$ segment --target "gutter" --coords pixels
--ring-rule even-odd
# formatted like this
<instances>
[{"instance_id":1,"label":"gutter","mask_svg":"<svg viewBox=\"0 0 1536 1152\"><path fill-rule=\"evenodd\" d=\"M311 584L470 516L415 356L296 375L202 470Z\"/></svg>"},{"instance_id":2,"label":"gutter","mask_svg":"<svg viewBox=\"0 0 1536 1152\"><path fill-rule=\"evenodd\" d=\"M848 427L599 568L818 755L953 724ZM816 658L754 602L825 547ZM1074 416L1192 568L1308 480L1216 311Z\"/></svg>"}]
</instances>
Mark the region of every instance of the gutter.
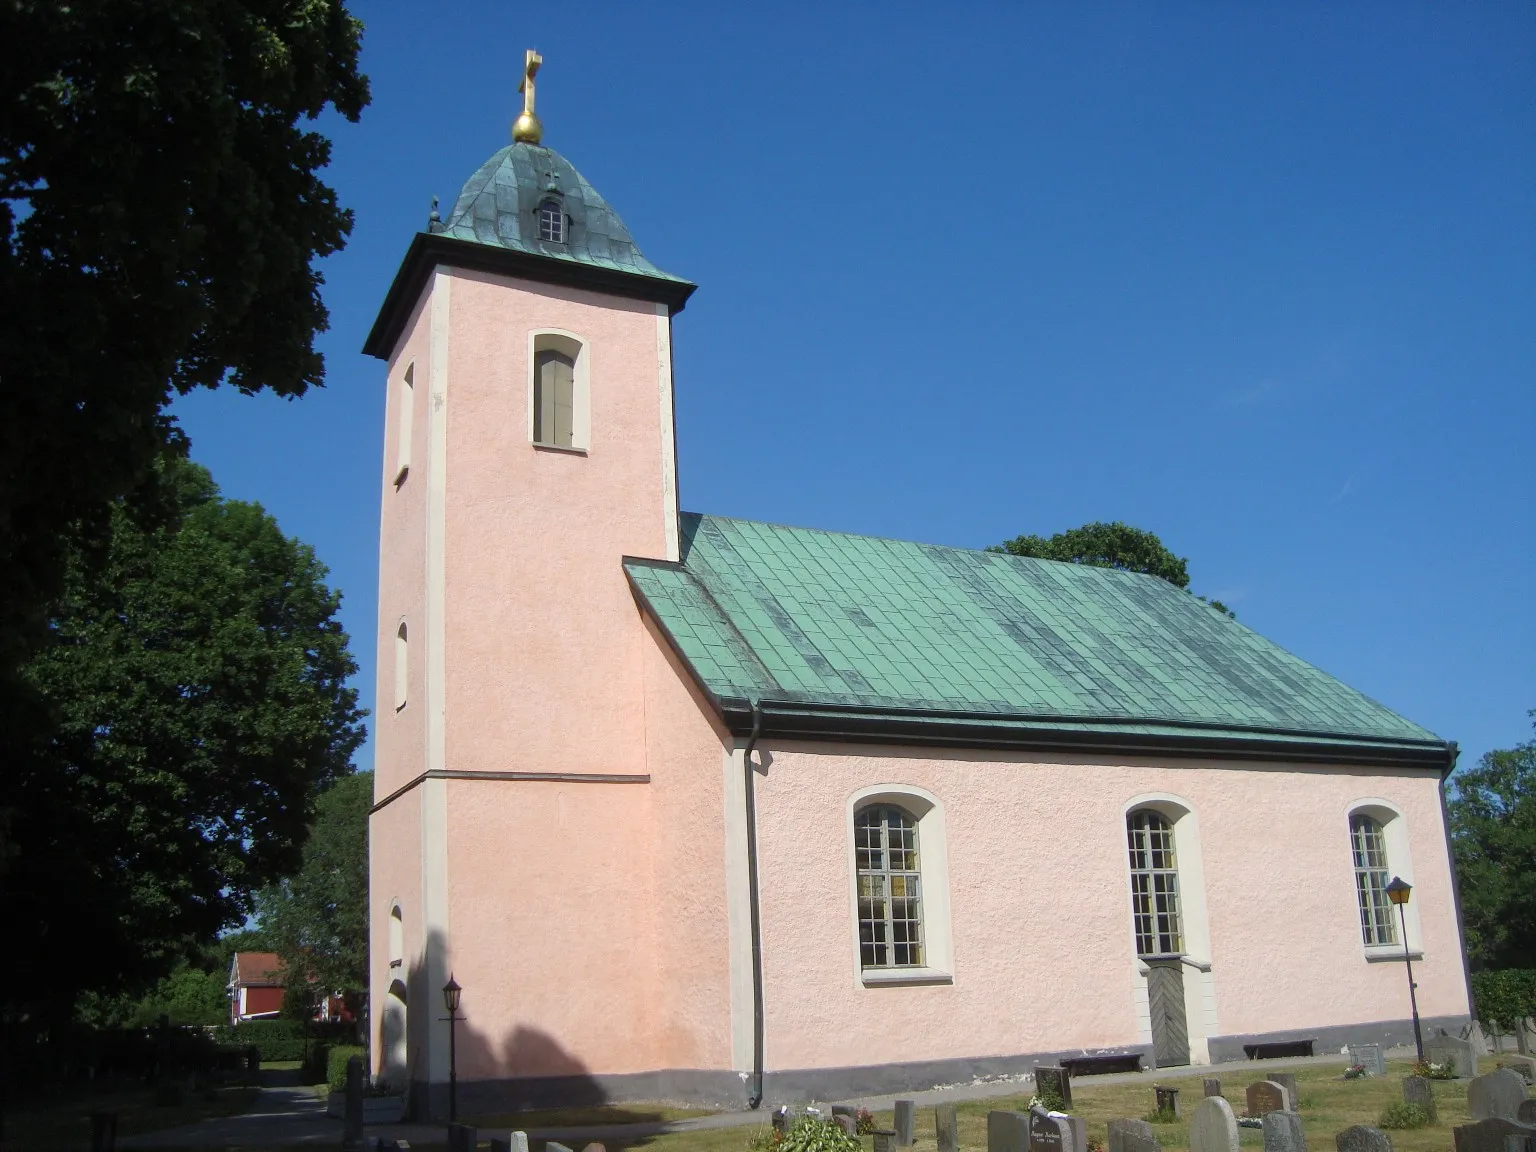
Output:
<instances>
[{"instance_id":1,"label":"gutter","mask_svg":"<svg viewBox=\"0 0 1536 1152\"><path fill-rule=\"evenodd\" d=\"M762 712L759 703L754 701L752 705L752 728L743 749L747 862L748 874L754 1015L753 1048L753 1065L748 1100L749 1109L755 1110L760 1107L763 1097L765 1014L764 1004L755 794L755 778L751 756L761 731Z\"/></svg>"}]
</instances>

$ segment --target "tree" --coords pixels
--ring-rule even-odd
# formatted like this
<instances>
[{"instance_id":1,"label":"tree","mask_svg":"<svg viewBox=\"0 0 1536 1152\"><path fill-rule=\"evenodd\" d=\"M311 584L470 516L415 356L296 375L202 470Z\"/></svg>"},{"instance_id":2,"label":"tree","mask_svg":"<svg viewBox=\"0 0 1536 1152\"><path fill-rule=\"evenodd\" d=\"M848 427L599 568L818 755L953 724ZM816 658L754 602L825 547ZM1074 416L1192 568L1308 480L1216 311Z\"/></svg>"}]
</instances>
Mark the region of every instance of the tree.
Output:
<instances>
[{"instance_id":1,"label":"tree","mask_svg":"<svg viewBox=\"0 0 1536 1152\"><path fill-rule=\"evenodd\" d=\"M368 814L373 802L373 772L365 771L341 777L320 795L299 871L260 892L257 899L261 927L284 960L288 989L307 1008L315 997L339 991L359 991L367 987Z\"/></svg>"},{"instance_id":2,"label":"tree","mask_svg":"<svg viewBox=\"0 0 1536 1152\"><path fill-rule=\"evenodd\" d=\"M1466 942L1473 967L1492 969L1536 967L1536 904L1531 895L1536 883L1536 741L1527 741L1512 748L1484 753L1476 767L1459 771L1451 778L1453 790L1448 805Z\"/></svg>"},{"instance_id":3,"label":"tree","mask_svg":"<svg viewBox=\"0 0 1536 1152\"><path fill-rule=\"evenodd\" d=\"M367 82L357 71L361 27L340 0L11 0L0 5L0 246L0 378L7 414L0 427L0 566L0 757L12 764L52 742L52 715L19 671L48 639L49 608L62 594L69 570L92 557L85 544L105 538L122 501L149 486L158 459L182 443L164 408L172 394L222 385L295 397L323 381L323 365L313 337L328 326L313 260L340 249L352 220L317 174L329 161L330 144L321 134L298 127L330 108L355 121L368 100ZM0 868L21 849L7 834L39 816L0 798Z\"/></svg>"},{"instance_id":4,"label":"tree","mask_svg":"<svg viewBox=\"0 0 1536 1152\"><path fill-rule=\"evenodd\" d=\"M1138 572L1158 577L1182 589L1187 589L1190 582L1186 559L1174 555L1154 533L1117 521L1112 523L1094 522L1056 534L1048 539L1027 533L986 549L993 552ZM1203 597L1197 597L1229 616L1235 615L1225 604Z\"/></svg>"},{"instance_id":5,"label":"tree","mask_svg":"<svg viewBox=\"0 0 1536 1152\"><path fill-rule=\"evenodd\" d=\"M6 998L49 996L55 1013L86 988L108 993L143 987L249 916L255 890L297 869L317 790L345 774L364 735L355 692L345 681L357 669L335 616L339 603L311 549L287 537L258 505L221 499L205 469L174 459L157 472L155 490L135 505L159 509L151 524L119 501L97 562L74 557L66 591L51 613L51 642L27 669L28 678L59 716L56 734L37 754L9 767L7 786L28 818L13 829L19 851L0 883L10 935L29 946L11 951Z\"/></svg>"}]
</instances>

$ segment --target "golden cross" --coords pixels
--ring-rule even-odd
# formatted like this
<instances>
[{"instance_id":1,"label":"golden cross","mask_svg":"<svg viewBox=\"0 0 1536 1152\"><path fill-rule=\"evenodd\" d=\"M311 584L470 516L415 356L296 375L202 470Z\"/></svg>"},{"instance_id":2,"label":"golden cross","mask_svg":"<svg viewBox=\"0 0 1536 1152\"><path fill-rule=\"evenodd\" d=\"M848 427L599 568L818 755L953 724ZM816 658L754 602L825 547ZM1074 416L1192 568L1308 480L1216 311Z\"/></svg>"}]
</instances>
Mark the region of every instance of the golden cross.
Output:
<instances>
[{"instance_id":1,"label":"golden cross","mask_svg":"<svg viewBox=\"0 0 1536 1152\"><path fill-rule=\"evenodd\" d=\"M513 122L512 133L514 141L539 144L542 137L542 126L535 113L535 85L534 80L543 59L535 50L529 49L525 55L525 66L518 90L524 95L523 113Z\"/></svg>"}]
</instances>

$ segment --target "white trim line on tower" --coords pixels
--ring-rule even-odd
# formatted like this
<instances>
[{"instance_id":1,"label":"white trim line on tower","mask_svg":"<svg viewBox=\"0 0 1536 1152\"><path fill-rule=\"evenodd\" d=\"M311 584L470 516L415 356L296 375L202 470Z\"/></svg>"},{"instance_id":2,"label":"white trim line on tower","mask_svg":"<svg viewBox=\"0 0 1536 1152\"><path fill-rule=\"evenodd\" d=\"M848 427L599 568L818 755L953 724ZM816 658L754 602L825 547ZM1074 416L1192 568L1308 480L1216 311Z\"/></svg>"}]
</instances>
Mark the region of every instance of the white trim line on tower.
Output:
<instances>
[{"instance_id":1,"label":"white trim line on tower","mask_svg":"<svg viewBox=\"0 0 1536 1152\"><path fill-rule=\"evenodd\" d=\"M446 520L448 381L451 272L440 265L432 274L429 329L429 429L426 528L426 771L443 771L446 761ZM447 780L431 777L422 784L422 911L429 1018L435 1022L440 1013L430 1010L434 993L446 982L449 923L447 860ZM428 1082L444 1082L448 1079L447 1024L430 1025L426 1075Z\"/></svg>"},{"instance_id":2,"label":"white trim line on tower","mask_svg":"<svg viewBox=\"0 0 1536 1152\"><path fill-rule=\"evenodd\" d=\"M676 465L671 337L671 315L667 304L657 304L657 355L660 414L660 446L665 559L676 563L680 558L679 523L679 503Z\"/></svg>"}]
</instances>

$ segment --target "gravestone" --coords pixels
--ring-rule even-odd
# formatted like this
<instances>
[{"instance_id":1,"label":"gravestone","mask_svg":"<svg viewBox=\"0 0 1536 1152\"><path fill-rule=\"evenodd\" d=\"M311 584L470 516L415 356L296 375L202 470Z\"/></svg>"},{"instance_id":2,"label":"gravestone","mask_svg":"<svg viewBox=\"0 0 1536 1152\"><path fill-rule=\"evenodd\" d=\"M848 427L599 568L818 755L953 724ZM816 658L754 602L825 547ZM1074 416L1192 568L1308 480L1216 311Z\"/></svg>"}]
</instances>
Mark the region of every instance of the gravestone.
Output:
<instances>
[{"instance_id":1,"label":"gravestone","mask_svg":"<svg viewBox=\"0 0 1536 1152\"><path fill-rule=\"evenodd\" d=\"M1425 1045L1425 1055L1427 1060L1436 1064L1451 1064L1456 1078L1470 1078L1476 1075L1476 1057L1471 1043L1466 1040L1444 1034L1431 1038Z\"/></svg>"},{"instance_id":2,"label":"gravestone","mask_svg":"<svg viewBox=\"0 0 1536 1152\"><path fill-rule=\"evenodd\" d=\"M834 1118L841 1116L845 1116L856 1119L857 1115L857 1111L854 1105L846 1105L836 1104L831 1107L831 1113Z\"/></svg>"},{"instance_id":3,"label":"gravestone","mask_svg":"<svg viewBox=\"0 0 1536 1152\"><path fill-rule=\"evenodd\" d=\"M1222 1096L1205 1097L1196 1110L1191 1123L1189 1138L1189 1152L1238 1152L1239 1136L1237 1122L1230 1105Z\"/></svg>"},{"instance_id":4,"label":"gravestone","mask_svg":"<svg viewBox=\"0 0 1536 1152\"><path fill-rule=\"evenodd\" d=\"M1530 1152L1536 1145L1536 1127L1501 1118L1490 1118L1471 1124L1453 1128L1454 1152Z\"/></svg>"},{"instance_id":5,"label":"gravestone","mask_svg":"<svg viewBox=\"0 0 1536 1152\"><path fill-rule=\"evenodd\" d=\"M1522 1103L1517 1111L1516 1119L1519 1123L1536 1126L1536 1099L1528 1099Z\"/></svg>"},{"instance_id":6,"label":"gravestone","mask_svg":"<svg viewBox=\"0 0 1536 1152\"><path fill-rule=\"evenodd\" d=\"M1475 1056L1486 1056L1491 1053L1486 1034L1479 1021L1473 1019L1463 1031L1464 1038L1470 1042Z\"/></svg>"},{"instance_id":7,"label":"gravestone","mask_svg":"<svg viewBox=\"0 0 1536 1152\"><path fill-rule=\"evenodd\" d=\"M1531 1055L1532 1044L1536 1042L1536 1019L1528 1018L1523 1018L1517 1022L1516 1031L1517 1051L1522 1055Z\"/></svg>"},{"instance_id":8,"label":"gravestone","mask_svg":"<svg viewBox=\"0 0 1536 1152\"><path fill-rule=\"evenodd\" d=\"M833 1124L849 1136L858 1136L856 1117L842 1113L834 1112L831 1118Z\"/></svg>"},{"instance_id":9,"label":"gravestone","mask_svg":"<svg viewBox=\"0 0 1536 1152\"><path fill-rule=\"evenodd\" d=\"M478 1130L475 1126L459 1123L449 1123L447 1131L447 1152L475 1152L478 1142Z\"/></svg>"},{"instance_id":10,"label":"gravestone","mask_svg":"<svg viewBox=\"0 0 1536 1152\"><path fill-rule=\"evenodd\" d=\"M1026 1114L1012 1111L990 1111L987 1118L987 1152L1029 1152L1029 1118Z\"/></svg>"},{"instance_id":11,"label":"gravestone","mask_svg":"<svg viewBox=\"0 0 1536 1152\"><path fill-rule=\"evenodd\" d=\"M1290 1111L1273 1111L1262 1117L1264 1152L1308 1152L1301 1118L1298 1113Z\"/></svg>"},{"instance_id":12,"label":"gravestone","mask_svg":"<svg viewBox=\"0 0 1536 1152\"><path fill-rule=\"evenodd\" d=\"M1220 1078L1205 1078L1203 1081L1203 1095L1207 1097L1222 1095L1222 1088Z\"/></svg>"},{"instance_id":13,"label":"gravestone","mask_svg":"<svg viewBox=\"0 0 1536 1152\"><path fill-rule=\"evenodd\" d=\"M1357 1125L1338 1133L1336 1137L1337 1152L1391 1152L1392 1147L1390 1139L1387 1134L1378 1129Z\"/></svg>"},{"instance_id":14,"label":"gravestone","mask_svg":"<svg viewBox=\"0 0 1536 1152\"><path fill-rule=\"evenodd\" d=\"M909 1099L897 1099L894 1103L894 1115L895 1145L900 1148L911 1147L915 1142L915 1102Z\"/></svg>"},{"instance_id":15,"label":"gravestone","mask_svg":"<svg viewBox=\"0 0 1536 1152\"><path fill-rule=\"evenodd\" d=\"M1425 1110L1432 1123L1438 1123L1437 1107L1431 1084L1427 1078L1416 1076L1403 1077L1403 1096L1405 1103L1417 1105Z\"/></svg>"},{"instance_id":16,"label":"gravestone","mask_svg":"<svg viewBox=\"0 0 1536 1152\"><path fill-rule=\"evenodd\" d=\"M1273 1111L1290 1111L1287 1089L1272 1080L1261 1080L1250 1085L1246 1092L1247 1115L1251 1117L1262 1117Z\"/></svg>"},{"instance_id":17,"label":"gravestone","mask_svg":"<svg viewBox=\"0 0 1536 1152\"><path fill-rule=\"evenodd\" d=\"M1515 1119L1521 1104L1525 1101L1527 1094L1525 1082L1519 1074L1509 1069L1501 1069L1475 1078L1467 1086L1468 1115L1474 1122L1492 1118Z\"/></svg>"},{"instance_id":18,"label":"gravestone","mask_svg":"<svg viewBox=\"0 0 1536 1152\"><path fill-rule=\"evenodd\" d=\"M1380 1044L1369 1043L1352 1045L1348 1049L1348 1057L1351 1064L1364 1067L1369 1075L1377 1077L1386 1075L1386 1063L1383 1049Z\"/></svg>"},{"instance_id":19,"label":"gravestone","mask_svg":"<svg viewBox=\"0 0 1536 1152\"><path fill-rule=\"evenodd\" d=\"M545 1152L574 1152L574 1150L556 1141L548 1141L545 1146Z\"/></svg>"},{"instance_id":20,"label":"gravestone","mask_svg":"<svg viewBox=\"0 0 1536 1152\"><path fill-rule=\"evenodd\" d=\"M1085 1122L1080 1118L1053 1114L1040 1107L1031 1107L1028 1118L1028 1152L1086 1152L1086 1137Z\"/></svg>"},{"instance_id":21,"label":"gravestone","mask_svg":"<svg viewBox=\"0 0 1536 1152\"><path fill-rule=\"evenodd\" d=\"M1067 1111L1072 1107L1071 1078L1069 1071L1061 1066L1037 1066L1033 1069L1037 1094L1044 1094L1049 1090L1060 1097L1062 1110Z\"/></svg>"},{"instance_id":22,"label":"gravestone","mask_svg":"<svg viewBox=\"0 0 1536 1152\"><path fill-rule=\"evenodd\" d=\"M1155 1094L1156 1109L1159 1113L1166 1111L1177 1117L1180 1113L1179 1106L1179 1090L1171 1087L1155 1086L1154 1090Z\"/></svg>"},{"instance_id":23,"label":"gravestone","mask_svg":"<svg viewBox=\"0 0 1536 1152\"><path fill-rule=\"evenodd\" d=\"M1511 1070L1520 1075L1528 1086L1536 1082L1536 1058L1525 1056L1512 1055L1503 1057L1499 1062L1499 1067Z\"/></svg>"},{"instance_id":24,"label":"gravestone","mask_svg":"<svg viewBox=\"0 0 1536 1152\"><path fill-rule=\"evenodd\" d=\"M1160 1143L1155 1134L1151 1124L1141 1120L1131 1119L1113 1119L1108 1122L1107 1152L1162 1152Z\"/></svg>"},{"instance_id":25,"label":"gravestone","mask_svg":"<svg viewBox=\"0 0 1536 1152\"><path fill-rule=\"evenodd\" d=\"M1286 1089L1287 1093L1288 1106L1287 1110L1294 1111L1299 1111L1299 1094L1296 1075L1290 1072L1273 1072L1268 1075L1268 1079Z\"/></svg>"},{"instance_id":26,"label":"gravestone","mask_svg":"<svg viewBox=\"0 0 1536 1152\"><path fill-rule=\"evenodd\" d=\"M874 1152L894 1152L895 1131L891 1130L876 1130L873 1134L873 1140Z\"/></svg>"},{"instance_id":27,"label":"gravestone","mask_svg":"<svg viewBox=\"0 0 1536 1152\"><path fill-rule=\"evenodd\" d=\"M526 1133L520 1130L511 1132L506 1139L502 1139L493 1137L490 1142L491 1146L491 1152L529 1152L528 1139Z\"/></svg>"},{"instance_id":28,"label":"gravestone","mask_svg":"<svg viewBox=\"0 0 1536 1152\"><path fill-rule=\"evenodd\" d=\"M935 1107L935 1133L938 1152L958 1152L959 1146L957 1109L955 1104L940 1104Z\"/></svg>"},{"instance_id":29,"label":"gravestone","mask_svg":"<svg viewBox=\"0 0 1536 1152\"><path fill-rule=\"evenodd\" d=\"M582 1152L606 1152L606 1148L602 1143L596 1142L591 1142L583 1148ZM474 1152L473 1147L471 1147L470 1152Z\"/></svg>"},{"instance_id":30,"label":"gravestone","mask_svg":"<svg viewBox=\"0 0 1536 1152\"><path fill-rule=\"evenodd\" d=\"M347 1060L346 1071L344 1122L342 1145L343 1152L361 1152L363 1145L363 1067L361 1057L354 1055Z\"/></svg>"}]
</instances>

